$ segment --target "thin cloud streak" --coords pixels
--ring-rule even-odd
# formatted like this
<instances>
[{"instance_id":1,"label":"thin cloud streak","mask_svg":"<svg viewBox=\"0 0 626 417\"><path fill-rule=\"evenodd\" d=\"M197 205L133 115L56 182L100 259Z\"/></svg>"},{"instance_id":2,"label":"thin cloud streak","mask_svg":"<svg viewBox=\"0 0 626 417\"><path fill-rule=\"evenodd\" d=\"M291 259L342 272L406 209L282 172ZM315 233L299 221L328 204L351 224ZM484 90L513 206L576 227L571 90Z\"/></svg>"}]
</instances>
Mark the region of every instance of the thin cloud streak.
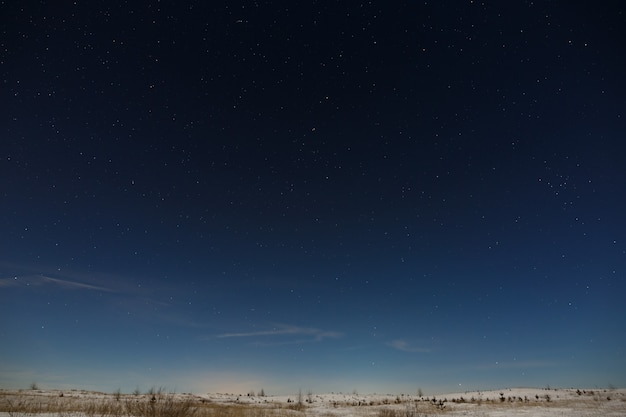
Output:
<instances>
[{"instance_id":1,"label":"thin cloud streak","mask_svg":"<svg viewBox=\"0 0 626 417\"><path fill-rule=\"evenodd\" d=\"M50 277L45 275L30 275L26 276L0 279L0 287L4 287L35 286L39 286L47 284L51 284L70 289L83 289L108 292L114 293L118 292L112 289L100 286L73 281Z\"/></svg>"},{"instance_id":2,"label":"thin cloud streak","mask_svg":"<svg viewBox=\"0 0 626 417\"><path fill-rule=\"evenodd\" d=\"M118 292L112 289L100 286L78 282L71 281L54 278L41 275L42 279L52 283L66 288L75 289L85 289L101 291L110 292Z\"/></svg>"},{"instance_id":3,"label":"thin cloud streak","mask_svg":"<svg viewBox=\"0 0 626 417\"><path fill-rule=\"evenodd\" d=\"M343 337L343 334L339 332L329 331L325 331L320 329L288 325L278 325L276 328L269 330L251 332L231 333L224 333L215 336L218 338L242 338L265 337L289 335L300 336L311 336L313 341L321 341L328 338L338 338Z\"/></svg>"},{"instance_id":4,"label":"thin cloud streak","mask_svg":"<svg viewBox=\"0 0 626 417\"><path fill-rule=\"evenodd\" d=\"M400 339L396 339L386 344L397 350L405 352L416 353L427 353L431 351L430 349L420 347L412 346L404 340Z\"/></svg>"}]
</instances>

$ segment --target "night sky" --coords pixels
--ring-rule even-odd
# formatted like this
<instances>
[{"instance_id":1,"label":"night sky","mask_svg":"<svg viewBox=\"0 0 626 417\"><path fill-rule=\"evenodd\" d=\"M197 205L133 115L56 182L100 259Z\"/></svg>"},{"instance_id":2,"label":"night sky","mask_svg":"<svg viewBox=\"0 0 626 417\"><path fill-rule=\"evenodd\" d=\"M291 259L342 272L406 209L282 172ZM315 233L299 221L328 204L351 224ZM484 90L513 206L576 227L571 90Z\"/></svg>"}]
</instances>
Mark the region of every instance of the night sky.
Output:
<instances>
[{"instance_id":1,"label":"night sky","mask_svg":"<svg viewBox=\"0 0 626 417\"><path fill-rule=\"evenodd\" d=\"M43 387L133 391L162 386L175 391L244 393L262 388L269 394L315 391L432 393L521 386L601 387L626 386L626 58L626 5L620 1L227 1L31 1L0 2L0 387L25 388L34 382Z\"/></svg>"}]
</instances>

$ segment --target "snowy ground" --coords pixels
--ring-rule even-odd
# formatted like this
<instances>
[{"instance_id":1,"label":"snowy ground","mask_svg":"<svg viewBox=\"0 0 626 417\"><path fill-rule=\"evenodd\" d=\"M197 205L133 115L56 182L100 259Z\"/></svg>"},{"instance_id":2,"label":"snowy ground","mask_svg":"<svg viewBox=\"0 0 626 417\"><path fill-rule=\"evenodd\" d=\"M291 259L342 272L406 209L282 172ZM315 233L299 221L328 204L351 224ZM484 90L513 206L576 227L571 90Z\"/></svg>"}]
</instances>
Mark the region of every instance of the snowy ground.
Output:
<instances>
[{"instance_id":1,"label":"snowy ground","mask_svg":"<svg viewBox=\"0 0 626 417\"><path fill-rule=\"evenodd\" d=\"M262 396L231 394L161 394L160 398L183 402L199 408L193 417L205 417L222 415L233 416L312 416L319 417L346 416L406 417L445 416L503 417L508 416L543 417L564 416L570 417L619 416L626 417L626 389L546 389L517 388L492 391L455 393L424 397L412 395L327 393L323 394L305 393L288 396ZM74 390L67 391L49 390L0 390L0 417L130 417L128 411L122 411L126 403L149 404L153 396L149 394L133 395L117 395ZM185 417L184 413L174 415L170 413L142 415L136 417ZM101 404L118 404L120 409L102 407Z\"/></svg>"}]
</instances>

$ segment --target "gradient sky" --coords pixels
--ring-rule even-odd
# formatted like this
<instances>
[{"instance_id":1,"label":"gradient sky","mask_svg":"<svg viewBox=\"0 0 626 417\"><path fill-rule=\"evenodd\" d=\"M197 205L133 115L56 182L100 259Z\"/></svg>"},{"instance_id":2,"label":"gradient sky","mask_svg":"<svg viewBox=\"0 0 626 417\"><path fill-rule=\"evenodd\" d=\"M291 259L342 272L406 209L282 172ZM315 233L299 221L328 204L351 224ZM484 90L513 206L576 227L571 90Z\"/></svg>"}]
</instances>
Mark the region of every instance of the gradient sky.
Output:
<instances>
[{"instance_id":1,"label":"gradient sky","mask_svg":"<svg viewBox=\"0 0 626 417\"><path fill-rule=\"evenodd\" d=\"M95 1L70 2L30 1L0 3L0 387L25 388L34 381L43 387L133 391L159 385L176 391L245 393L262 388L269 394L316 391L423 393L523 386L626 386L626 79L626 7L622 1L472 1L367 2Z\"/></svg>"}]
</instances>

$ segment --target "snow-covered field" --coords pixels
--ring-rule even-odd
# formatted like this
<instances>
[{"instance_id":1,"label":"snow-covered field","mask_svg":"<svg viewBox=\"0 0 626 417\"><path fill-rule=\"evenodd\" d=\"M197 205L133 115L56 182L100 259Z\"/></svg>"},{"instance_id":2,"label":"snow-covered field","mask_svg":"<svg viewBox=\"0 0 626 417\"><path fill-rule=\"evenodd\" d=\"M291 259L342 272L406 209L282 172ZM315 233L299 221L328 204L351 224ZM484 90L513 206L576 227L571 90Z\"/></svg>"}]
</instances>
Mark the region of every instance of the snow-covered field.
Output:
<instances>
[{"instance_id":1,"label":"snow-covered field","mask_svg":"<svg viewBox=\"0 0 626 417\"><path fill-rule=\"evenodd\" d=\"M499 417L510 416L543 417L561 416L565 417L626 416L626 389L549 389L516 388L493 391L468 392L419 397L415 395L389 394L300 393L289 396L263 396L232 394L171 394L160 392L133 395L127 394L108 394L75 390L0 390L0 417L193 417L230 416L317 416L321 417L344 416L409 417L440 416Z\"/></svg>"}]
</instances>

